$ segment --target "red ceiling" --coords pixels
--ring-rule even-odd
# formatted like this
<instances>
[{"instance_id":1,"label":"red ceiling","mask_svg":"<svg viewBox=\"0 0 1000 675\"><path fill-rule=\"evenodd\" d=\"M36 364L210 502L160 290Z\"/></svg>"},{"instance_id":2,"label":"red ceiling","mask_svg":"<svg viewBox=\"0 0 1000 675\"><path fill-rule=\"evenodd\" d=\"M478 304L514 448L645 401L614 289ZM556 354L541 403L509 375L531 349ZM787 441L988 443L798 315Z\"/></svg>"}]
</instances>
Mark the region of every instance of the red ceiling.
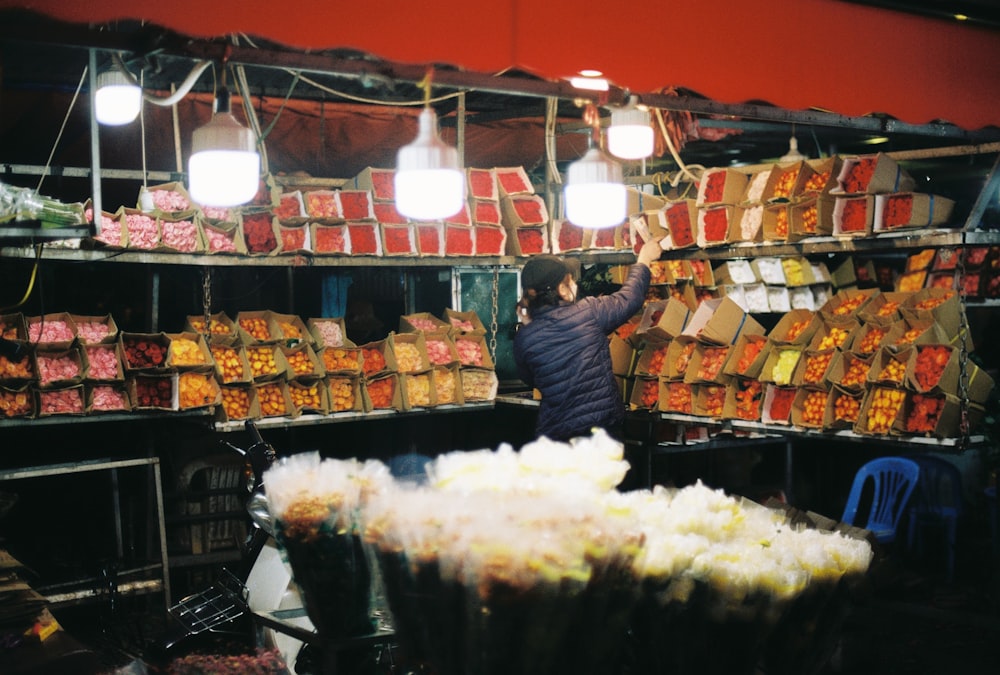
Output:
<instances>
[{"instance_id":1,"label":"red ceiling","mask_svg":"<svg viewBox=\"0 0 1000 675\"><path fill-rule=\"evenodd\" d=\"M200 38L236 32L258 35L297 48L354 48L389 60L410 63L445 63L488 74L516 66L549 78L565 77L583 68L598 68L614 83L638 93L671 86L687 88L721 103L764 101L790 109L818 108L852 116L880 112L916 125L942 119L971 130L1000 125L1000 31L831 0L721 0L698 2L633 0L627 3L592 0L425 0L379 0L375 2L318 0L277 3L270 0L93 0L84 3L61 0L0 0L0 7L23 6L67 21L103 23L118 18L140 18Z\"/></svg>"}]
</instances>

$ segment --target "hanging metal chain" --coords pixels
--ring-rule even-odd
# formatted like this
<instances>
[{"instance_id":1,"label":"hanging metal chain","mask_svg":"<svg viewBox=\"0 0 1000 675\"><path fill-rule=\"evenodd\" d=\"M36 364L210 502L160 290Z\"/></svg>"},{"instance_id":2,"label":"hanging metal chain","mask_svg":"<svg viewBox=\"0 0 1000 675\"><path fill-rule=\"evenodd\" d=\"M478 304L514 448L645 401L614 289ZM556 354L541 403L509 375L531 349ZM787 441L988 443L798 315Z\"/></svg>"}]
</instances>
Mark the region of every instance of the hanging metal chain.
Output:
<instances>
[{"instance_id":1,"label":"hanging metal chain","mask_svg":"<svg viewBox=\"0 0 1000 675\"><path fill-rule=\"evenodd\" d=\"M957 253L958 257L956 268L960 306L959 341L959 375L958 390L960 402L960 426L959 451L964 452L969 445L970 433L968 363L969 359L969 325L967 316L966 291L965 281L966 273L964 262L966 248L965 243L965 235L963 231L962 245Z\"/></svg>"},{"instance_id":2,"label":"hanging metal chain","mask_svg":"<svg viewBox=\"0 0 1000 675\"><path fill-rule=\"evenodd\" d=\"M491 311L490 332L489 349L491 357L495 363L496 359L497 334L498 328L498 304L499 282L499 265L494 265L493 268L491 292Z\"/></svg>"},{"instance_id":3,"label":"hanging metal chain","mask_svg":"<svg viewBox=\"0 0 1000 675\"><path fill-rule=\"evenodd\" d=\"M204 267L202 270L202 306L204 323L204 327L203 331L207 340L211 337L211 316L212 294L212 267Z\"/></svg>"}]
</instances>

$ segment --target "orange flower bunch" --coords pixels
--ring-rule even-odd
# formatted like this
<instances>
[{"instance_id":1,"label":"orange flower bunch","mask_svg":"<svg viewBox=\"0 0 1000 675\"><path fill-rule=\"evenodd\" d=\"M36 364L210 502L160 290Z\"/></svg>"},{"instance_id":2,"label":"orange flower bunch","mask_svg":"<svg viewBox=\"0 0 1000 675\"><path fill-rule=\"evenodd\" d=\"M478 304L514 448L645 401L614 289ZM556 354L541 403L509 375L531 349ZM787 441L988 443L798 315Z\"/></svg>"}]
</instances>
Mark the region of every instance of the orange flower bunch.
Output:
<instances>
[{"instance_id":1,"label":"orange flower bunch","mask_svg":"<svg viewBox=\"0 0 1000 675\"><path fill-rule=\"evenodd\" d=\"M896 383L902 383L905 372L906 366L905 362L899 360L891 357L878 374L878 380L883 381L890 381Z\"/></svg>"},{"instance_id":2,"label":"orange flower bunch","mask_svg":"<svg viewBox=\"0 0 1000 675\"><path fill-rule=\"evenodd\" d=\"M670 411L680 413L691 413L693 409L692 400L692 390L690 385L682 382L670 382L667 386L668 393L667 408Z\"/></svg>"},{"instance_id":3,"label":"orange flower bunch","mask_svg":"<svg viewBox=\"0 0 1000 675\"><path fill-rule=\"evenodd\" d=\"M786 332L784 339L787 342L792 342L800 336L808 326L811 320L800 320L792 323Z\"/></svg>"},{"instance_id":4,"label":"orange flower bunch","mask_svg":"<svg viewBox=\"0 0 1000 675\"><path fill-rule=\"evenodd\" d=\"M273 348L267 346L247 347L247 355L251 368L251 373L254 378L264 376L277 374L278 372Z\"/></svg>"},{"instance_id":5,"label":"orange flower bunch","mask_svg":"<svg viewBox=\"0 0 1000 675\"><path fill-rule=\"evenodd\" d=\"M766 341L763 337L758 338L751 338L746 341L743 351L737 363L736 370L739 374L745 373L763 349Z\"/></svg>"},{"instance_id":6,"label":"orange flower bunch","mask_svg":"<svg viewBox=\"0 0 1000 675\"><path fill-rule=\"evenodd\" d=\"M616 329L617 336L623 340L628 339L636 330L638 327L638 321L629 321Z\"/></svg>"},{"instance_id":7,"label":"orange flower bunch","mask_svg":"<svg viewBox=\"0 0 1000 675\"><path fill-rule=\"evenodd\" d=\"M33 400L31 392L25 391L18 391L0 390L0 410L4 417L18 417L30 415L33 411Z\"/></svg>"},{"instance_id":8,"label":"orange flower bunch","mask_svg":"<svg viewBox=\"0 0 1000 675\"><path fill-rule=\"evenodd\" d=\"M805 371L803 376L804 382L811 384L816 384L822 381L823 376L832 360L834 354L833 350L809 355L806 361Z\"/></svg>"},{"instance_id":9,"label":"orange flower bunch","mask_svg":"<svg viewBox=\"0 0 1000 675\"><path fill-rule=\"evenodd\" d=\"M301 339L303 336L301 329L295 324L289 321L282 321L278 323L284 339Z\"/></svg>"},{"instance_id":10,"label":"orange flower bunch","mask_svg":"<svg viewBox=\"0 0 1000 675\"><path fill-rule=\"evenodd\" d=\"M0 337L9 340L15 340L19 338L17 325L12 322L4 321L0 320Z\"/></svg>"},{"instance_id":11,"label":"orange flower bunch","mask_svg":"<svg viewBox=\"0 0 1000 675\"><path fill-rule=\"evenodd\" d=\"M223 383L229 383L239 381L244 378L243 366L236 348L220 345L211 345L210 349Z\"/></svg>"},{"instance_id":12,"label":"orange flower bunch","mask_svg":"<svg viewBox=\"0 0 1000 675\"><path fill-rule=\"evenodd\" d=\"M209 332L214 335L227 335L231 334L230 326L220 320L212 318L209 325ZM191 318L190 323L193 329L199 333L204 333L205 324L204 319L198 318Z\"/></svg>"},{"instance_id":13,"label":"orange flower bunch","mask_svg":"<svg viewBox=\"0 0 1000 675\"><path fill-rule=\"evenodd\" d=\"M17 360L11 360L6 356L0 354L0 379L30 379L33 375L29 354L26 351L23 356Z\"/></svg>"},{"instance_id":14,"label":"orange flower bunch","mask_svg":"<svg viewBox=\"0 0 1000 675\"><path fill-rule=\"evenodd\" d=\"M811 391L807 395L803 402L802 419L803 423L814 426L821 426L824 418L828 397L828 393L824 391Z\"/></svg>"},{"instance_id":15,"label":"orange flower bunch","mask_svg":"<svg viewBox=\"0 0 1000 675\"><path fill-rule=\"evenodd\" d=\"M818 210L816 205L812 205L803 210L802 215L802 223L803 231L807 233L815 233L817 229L818 219Z\"/></svg>"},{"instance_id":16,"label":"orange flower bunch","mask_svg":"<svg viewBox=\"0 0 1000 675\"><path fill-rule=\"evenodd\" d=\"M871 403L869 407L866 428L868 432L884 434L888 433L896 417L905 397L904 391L897 389L877 388L872 395Z\"/></svg>"},{"instance_id":17,"label":"orange flower bunch","mask_svg":"<svg viewBox=\"0 0 1000 675\"><path fill-rule=\"evenodd\" d=\"M728 347L710 347L703 350L701 363L696 377L705 380L712 380L717 376L725 361L728 351Z\"/></svg>"},{"instance_id":18,"label":"orange flower bunch","mask_svg":"<svg viewBox=\"0 0 1000 675\"><path fill-rule=\"evenodd\" d=\"M331 410L335 412L349 411L355 408L355 399L353 383L349 378L331 378L329 381L329 390L331 401Z\"/></svg>"},{"instance_id":19,"label":"orange flower bunch","mask_svg":"<svg viewBox=\"0 0 1000 675\"><path fill-rule=\"evenodd\" d=\"M854 424L857 420L860 412L861 402L860 396L853 396L842 392L834 401L834 418L838 421L844 421Z\"/></svg>"},{"instance_id":20,"label":"orange flower bunch","mask_svg":"<svg viewBox=\"0 0 1000 675\"><path fill-rule=\"evenodd\" d=\"M706 210L703 217L703 227L702 232L704 237L707 242L721 242L725 241L729 229L728 214L726 208L715 208Z\"/></svg>"},{"instance_id":21,"label":"orange flower bunch","mask_svg":"<svg viewBox=\"0 0 1000 675\"><path fill-rule=\"evenodd\" d=\"M302 350L290 353L287 357L288 362L295 376L302 376L314 373L314 366L306 351Z\"/></svg>"},{"instance_id":22,"label":"orange flower bunch","mask_svg":"<svg viewBox=\"0 0 1000 675\"><path fill-rule=\"evenodd\" d=\"M901 346L913 343L926 329L924 328L910 328L892 344L895 346Z\"/></svg>"},{"instance_id":23,"label":"orange flower bunch","mask_svg":"<svg viewBox=\"0 0 1000 675\"><path fill-rule=\"evenodd\" d=\"M452 371L445 369L435 369L434 374L434 381L436 397L439 404L450 404L455 402L456 386L455 376Z\"/></svg>"},{"instance_id":24,"label":"orange flower bunch","mask_svg":"<svg viewBox=\"0 0 1000 675\"><path fill-rule=\"evenodd\" d=\"M183 366L202 365L207 362L205 355L195 341L187 338L177 338L170 341L171 361L174 366Z\"/></svg>"},{"instance_id":25,"label":"orange flower bunch","mask_svg":"<svg viewBox=\"0 0 1000 675\"><path fill-rule=\"evenodd\" d=\"M276 384L265 384L257 387L257 391L258 401L261 409L261 413L264 417L279 416L287 414L286 404L280 387Z\"/></svg>"},{"instance_id":26,"label":"orange flower bunch","mask_svg":"<svg viewBox=\"0 0 1000 675\"><path fill-rule=\"evenodd\" d=\"M832 326L827 333L821 340L818 346L818 350L827 350L841 347L849 334L849 329L836 326Z\"/></svg>"},{"instance_id":27,"label":"orange flower bunch","mask_svg":"<svg viewBox=\"0 0 1000 675\"><path fill-rule=\"evenodd\" d=\"M849 199L844 202L841 220L841 229L845 232L859 232L864 231L867 225L867 205L866 201L857 199Z\"/></svg>"},{"instance_id":28,"label":"orange flower bunch","mask_svg":"<svg viewBox=\"0 0 1000 675\"><path fill-rule=\"evenodd\" d=\"M374 409L384 409L392 407L394 391L394 383L392 377L385 377L374 381L368 382L366 386Z\"/></svg>"},{"instance_id":29,"label":"orange flower bunch","mask_svg":"<svg viewBox=\"0 0 1000 675\"><path fill-rule=\"evenodd\" d=\"M849 360L849 364L844 374L841 379L840 384L845 387L855 387L862 386L865 382L871 366L863 360L855 357L847 357Z\"/></svg>"},{"instance_id":30,"label":"orange flower bunch","mask_svg":"<svg viewBox=\"0 0 1000 675\"><path fill-rule=\"evenodd\" d=\"M670 278L669 269L663 262L657 261L653 261L650 265L651 276L650 281L651 285L665 284L669 282Z\"/></svg>"},{"instance_id":31,"label":"orange flower bunch","mask_svg":"<svg viewBox=\"0 0 1000 675\"><path fill-rule=\"evenodd\" d=\"M658 375L661 373L666 357L668 350L668 346L662 346L654 350L648 362L648 372L653 375Z\"/></svg>"},{"instance_id":32,"label":"orange flower bunch","mask_svg":"<svg viewBox=\"0 0 1000 675\"><path fill-rule=\"evenodd\" d=\"M855 312L866 300L868 297L862 294L857 294L846 298L833 309L833 314L839 316L847 316Z\"/></svg>"},{"instance_id":33,"label":"orange flower bunch","mask_svg":"<svg viewBox=\"0 0 1000 675\"><path fill-rule=\"evenodd\" d=\"M740 380L735 394L736 406L736 415L739 419L748 420L756 420L760 418L760 406L762 395L762 383L758 380Z\"/></svg>"},{"instance_id":34,"label":"orange flower bunch","mask_svg":"<svg viewBox=\"0 0 1000 675\"><path fill-rule=\"evenodd\" d=\"M877 350L886 334L886 329L875 326L869 326L858 342L855 348L859 353L865 354L869 354L873 353Z\"/></svg>"},{"instance_id":35,"label":"orange flower bunch","mask_svg":"<svg viewBox=\"0 0 1000 675\"><path fill-rule=\"evenodd\" d=\"M386 368L386 361L384 355L376 348L362 348L362 368L365 375L370 375Z\"/></svg>"},{"instance_id":36,"label":"orange flower bunch","mask_svg":"<svg viewBox=\"0 0 1000 675\"><path fill-rule=\"evenodd\" d=\"M909 194L899 194L895 195L890 195L887 199L883 216L883 222L886 227L896 227L906 225L910 222L912 215L913 197Z\"/></svg>"},{"instance_id":37,"label":"orange flower bunch","mask_svg":"<svg viewBox=\"0 0 1000 675\"><path fill-rule=\"evenodd\" d=\"M827 171L822 173L814 173L807 181L804 187L804 191L809 192L815 192L824 190L831 177L831 171Z\"/></svg>"},{"instance_id":38,"label":"orange flower bunch","mask_svg":"<svg viewBox=\"0 0 1000 675\"><path fill-rule=\"evenodd\" d=\"M641 405L645 408L652 408L656 405L658 398L658 380L642 380L642 386L640 398Z\"/></svg>"},{"instance_id":39,"label":"orange flower bunch","mask_svg":"<svg viewBox=\"0 0 1000 675\"><path fill-rule=\"evenodd\" d=\"M684 374L690 362L691 357L696 346L695 342L691 341L683 344L680 354L675 358L674 365L675 371L680 375Z\"/></svg>"},{"instance_id":40,"label":"orange flower bunch","mask_svg":"<svg viewBox=\"0 0 1000 675\"><path fill-rule=\"evenodd\" d=\"M318 383L307 386L289 386L289 392L290 398L294 406L298 409L303 409L305 408L317 410L321 409L321 397Z\"/></svg>"},{"instance_id":41,"label":"orange flower bunch","mask_svg":"<svg viewBox=\"0 0 1000 675\"><path fill-rule=\"evenodd\" d=\"M726 178L726 171L716 171L708 173L707 182L704 193L705 202L710 203L717 202L721 200L723 196Z\"/></svg>"},{"instance_id":42,"label":"orange flower bunch","mask_svg":"<svg viewBox=\"0 0 1000 675\"><path fill-rule=\"evenodd\" d=\"M943 345L925 345L919 347L915 364L914 376L922 389L929 389L937 384L951 356L951 348Z\"/></svg>"},{"instance_id":43,"label":"orange flower bunch","mask_svg":"<svg viewBox=\"0 0 1000 675\"><path fill-rule=\"evenodd\" d=\"M792 405L796 392L796 388L774 388L769 413L771 419L776 420L787 420L790 414Z\"/></svg>"},{"instance_id":44,"label":"orange flower bunch","mask_svg":"<svg viewBox=\"0 0 1000 675\"><path fill-rule=\"evenodd\" d=\"M270 331L266 320L262 318L241 318L239 321L240 328L246 332L257 341L265 341L270 339Z\"/></svg>"},{"instance_id":45,"label":"orange flower bunch","mask_svg":"<svg viewBox=\"0 0 1000 675\"><path fill-rule=\"evenodd\" d=\"M880 317L891 317L898 309L900 304L899 301L885 301L875 314Z\"/></svg>"},{"instance_id":46,"label":"orange flower bunch","mask_svg":"<svg viewBox=\"0 0 1000 675\"><path fill-rule=\"evenodd\" d=\"M783 208L778 210L776 216L774 233L777 237L782 238L788 237L789 227L788 213L787 209Z\"/></svg>"},{"instance_id":47,"label":"orange flower bunch","mask_svg":"<svg viewBox=\"0 0 1000 675\"><path fill-rule=\"evenodd\" d=\"M944 407L945 399L940 396L930 396L922 394L913 394L911 401L912 405L905 424L905 431L915 433L932 433L936 427Z\"/></svg>"},{"instance_id":48,"label":"orange flower bunch","mask_svg":"<svg viewBox=\"0 0 1000 675\"><path fill-rule=\"evenodd\" d=\"M200 407L214 403L216 395L211 374L188 372L180 374L178 385L179 408L184 409Z\"/></svg>"},{"instance_id":49,"label":"orange flower bunch","mask_svg":"<svg viewBox=\"0 0 1000 675\"><path fill-rule=\"evenodd\" d=\"M244 419L249 416L250 401L248 389L240 387L222 387L222 406L228 418L232 420Z\"/></svg>"},{"instance_id":50,"label":"orange flower bunch","mask_svg":"<svg viewBox=\"0 0 1000 675\"><path fill-rule=\"evenodd\" d=\"M783 171L776 181L773 196L775 198L787 198L791 196L791 193L799 174L799 167L797 166L790 169Z\"/></svg>"},{"instance_id":51,"label":"orange flower bunch","mask_svg":"<svg viewBox=\"0 0 1000 675\"><path fill-rule=\"evenodd\" d=\"M876 157L864 157L859 159L851 165L847 176L844 181L843 187L845 193L857 193L864 192L874 174L876 163Z\"/></svg>"},{"instance_id":52,"label":"orange flower bunch","mask_svg":"<svg viewBox=\"0 0 1000 675\"><path fill-rule=\"evenodd\" d=\"M726 394L726 387L722 385L713 385L704 388L704 411L706 415L713 417L722 417Z\"/></svg>"},{"instance_id":53,"label":"orange flower bunch","mask_svg":"<svg viewBox=\"0 0 1000 675\"><path fill-rule=\"evenodd\" d=\"M954 296L954 292L953 290L934 297L929 297L915 303L915 308L921 310L930 310L942 304Z\"/></svg>"},{"instance_id":54,"label":"orange flower bunch","mask_svg":"<svg viewBox=\"0 0 1000 675\"><path fill-rule=\"evenodd\" d=\"M350 371L355 372L360 371L360 350L352 348L327 348L322 351L322 356L325 369L329 372L342 371Z\"/></svg>"},{"instance_id":55,"label":"orange flower bunch","mask_svg":"<svg viewBox=\"0 0 1000 675\"><path fill-rule=\"evenodd\" d=\"M688 261L690 265L694 279L697 283L704 284L708 281L707 276L707 272L711 269L709 268L706 260L696 260L698 259Z\"/></svg>"}]
</instances>

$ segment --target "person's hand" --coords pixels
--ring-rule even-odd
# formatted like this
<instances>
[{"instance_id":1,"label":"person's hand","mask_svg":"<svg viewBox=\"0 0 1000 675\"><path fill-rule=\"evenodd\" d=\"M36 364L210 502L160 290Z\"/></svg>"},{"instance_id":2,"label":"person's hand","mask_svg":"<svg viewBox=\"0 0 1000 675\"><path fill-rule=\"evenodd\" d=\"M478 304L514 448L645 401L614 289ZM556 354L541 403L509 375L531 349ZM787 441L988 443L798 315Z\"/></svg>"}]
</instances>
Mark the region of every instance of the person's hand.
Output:
<instances>
[{"instance_id":1,"label":"person's hand","mask_svg":"<svg viewBox=\"0 0 1000 675\"><path fill-rule=\"evenodd\" d=\"M646 265L647 267L653 262L659 259L662 251L658 240L652 240L644 243L637 255L637 262Z\"/></svg>"}]
</instances>

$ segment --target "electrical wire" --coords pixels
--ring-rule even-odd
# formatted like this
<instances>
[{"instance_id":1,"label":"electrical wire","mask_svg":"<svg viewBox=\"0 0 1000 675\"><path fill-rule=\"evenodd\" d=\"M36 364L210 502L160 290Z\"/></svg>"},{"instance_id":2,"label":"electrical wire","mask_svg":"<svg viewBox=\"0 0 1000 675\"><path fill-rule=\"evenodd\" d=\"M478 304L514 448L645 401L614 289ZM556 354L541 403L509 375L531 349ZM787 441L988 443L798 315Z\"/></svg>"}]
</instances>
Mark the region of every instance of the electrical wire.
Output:
<instances>
[{"instance_id":1,"label":"electrical wire","mask_svg":"<svg viewBox=\"0 0 1000 675\"><path fill-rule=\"evenodd\" d=\"M301 81L319 90L344 99L360 103L393 107L407 107L422 106L426 103L436 103L455 98L464 93L468 93L472 90L464 90L426 99L422 97L419 101L387 101L369 98L347 93L322 84L298 71L288 68L282 68L286 73L297 76ZM253 48L259 48L247 34L240 33L241 37Z\"/></svg>"},{"instance_id":2,"label":"electrical wire","mask_svg":"<svg viewBox=\"0 0 1000 675\"><path fill-rule=\"evenodd\" d=\"M176 90L166 97L158 97L146 92L142 85L128 70L118 52L113 52L112 57L115 64L133 84L143 90L143 99L153 104L164 107L169 107L183 99L191 90L205 69L212 65L212 61L198 61Z\"/></svg>"},{"instance_id":3,"label":"electrical wire","mask_svg":"<svg viewBox=\"0 0 1000 675\"><path fill-rule=\"evenodd\" d=\"M44 180L47 176L57 147L61 139L73 109L81 91L88 72L88 67L85 65L80 80L72 98L49 154L35 190L40 192Z\"/></svg>"},{"instance_id":4,"label":"electrical wire","mask_svg":"<svg viewBox=\"0 0 1000 675\"><path fill-rule=\"evenodd\" d=\"M140 106L139 114L140 136L141 157L142 167L142 189L148 188L147 181L147 155L144 113L143 106ZM144 77L144 73L140 73L140 87Z\"/></svg>"},{"instance_id":5,"label":"electrical wire","mask_svg":"<svg viewBox=\"0 0 1000 675\"><path fill-rule=\"evenodd\" d=\"M22 297L16 304L6 307L0 308L0 313L4 313L18 308L24 305L28 300L33 292L37 277L40 261L42 254L43 246L40 244L36 246L36 255L32 269L26 289Z\"/></svg>"},{"instance_id":6,"label":"electrical wire","mask_svg":"<svg viewBox=\"0 0 1000 675\"><path fill-rule=\"evenodd\" d=\"M297 72L280 106L273 119L263 131L260 138L261 143L265 140L279 120L292 94L300 79L300 75Z\"/></svg>"},{"instance_id":7,"label":"electrical wire","mask_svg":"<svg viewBox=\"0 0 1000 675\"><path fill-rule=\"evenodd\" d=\"M654 108L653 112L671 155L680 168L680 173L686 176L692 181L699 182L706 169L704 166L695 164L687 165L681 159L675 147L666 126L661 109ZM674 187L679 183L679 179L675 182L671 182ZM692 170L698 171L697 176Z\"/></svg>"}]
</instances>

